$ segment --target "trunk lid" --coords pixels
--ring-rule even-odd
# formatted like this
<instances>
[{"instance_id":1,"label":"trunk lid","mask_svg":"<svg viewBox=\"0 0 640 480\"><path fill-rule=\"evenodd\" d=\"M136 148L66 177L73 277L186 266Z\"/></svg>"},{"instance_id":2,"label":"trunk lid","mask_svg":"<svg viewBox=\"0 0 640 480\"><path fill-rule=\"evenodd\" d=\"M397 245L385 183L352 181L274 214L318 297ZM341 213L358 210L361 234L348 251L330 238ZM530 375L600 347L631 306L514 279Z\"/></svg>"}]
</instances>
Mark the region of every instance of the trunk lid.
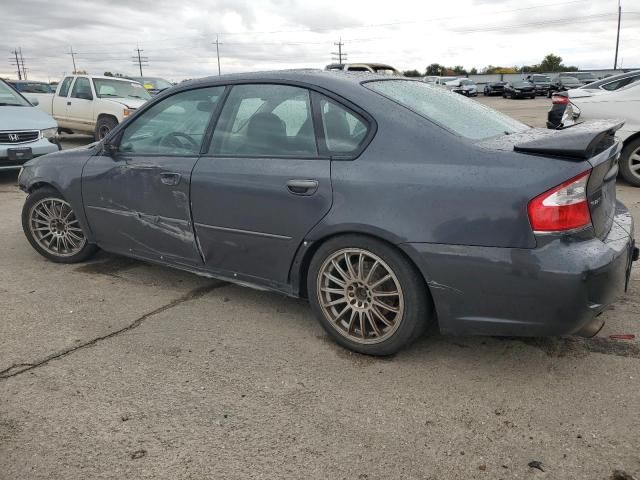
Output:
<instances>
[{"instance_id":1,"label":"trunk lid","mask_svg":"<svg viewBox=\"0 0 640 480\"><path fill-rule=\"evenodd\" d=\"M618 161L622 145L615 137L615 132L623 126L624 122L613 120L579 123L562 130L550 130L534 129L518 134L508 135L484 142L486 146L500 147L505 150L510 147L517 152L579 162L588 162L592 169L587 186L587 198L595 234L602 239L607 235L612 225L616 202L616 179L618 172Z\"/></svg>"}]
</instances>

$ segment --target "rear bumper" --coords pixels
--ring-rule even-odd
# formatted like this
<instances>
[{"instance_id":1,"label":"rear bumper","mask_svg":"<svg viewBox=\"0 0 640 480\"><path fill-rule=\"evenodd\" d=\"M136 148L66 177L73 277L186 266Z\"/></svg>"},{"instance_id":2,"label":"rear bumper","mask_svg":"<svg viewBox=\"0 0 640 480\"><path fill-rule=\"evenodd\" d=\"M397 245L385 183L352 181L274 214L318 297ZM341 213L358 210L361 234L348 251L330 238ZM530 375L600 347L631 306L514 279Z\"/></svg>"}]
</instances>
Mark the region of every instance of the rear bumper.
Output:
<instances>
[{"instance_id":1,"label":"rear bumper","mask_svg":"<svg viewBox=\"0 0 640 480\"><path fill-rule=\"evenodd\" d=\"M420 268L427 281L437 312L440 329L445 334L468 335L541 336L583 333L590 330L598 331L592 327L597 318L626 289L633 256L638 254L633 239L633 223L630 213L619 203L612 229L604 240L596 239L581 241L558 237L545 239L545 244L534 249L517 249L412 243L400 245Z\"/></svg>"}]
</instances>

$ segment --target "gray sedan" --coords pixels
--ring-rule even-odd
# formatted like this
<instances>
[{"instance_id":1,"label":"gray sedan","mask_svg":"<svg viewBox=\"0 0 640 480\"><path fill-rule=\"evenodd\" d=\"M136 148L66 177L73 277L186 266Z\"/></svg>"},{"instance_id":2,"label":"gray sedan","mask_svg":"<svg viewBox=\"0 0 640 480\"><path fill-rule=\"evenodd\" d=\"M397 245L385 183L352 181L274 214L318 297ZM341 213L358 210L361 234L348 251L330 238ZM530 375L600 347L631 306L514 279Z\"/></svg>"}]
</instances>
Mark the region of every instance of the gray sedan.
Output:
<instances>
[{"instance_id":1,"label":"gray sedan","mask_svg":"<svg viewBox=\"0 0 640 480\"><path fill-rule=\"evenodd\" d=\"M339 344L358 352L376 355L390 355L420 336L430 324L447 334L520 335L595 334L603 323L597 316L627 287L632 260L637 257L630 214L616 198L615 182L620 145L614 136L618 123L583 124L563 131L536 130L468 99L419 81L368 74L310 71L290 71L217 77L188 82L160 94L98 144L29 161L20 176L19 185L28 194L21 217L25 234L36 251L54 262L83 262L100 249L250 286L307 298L322 325Z\"/></svg>"}]
</instances>

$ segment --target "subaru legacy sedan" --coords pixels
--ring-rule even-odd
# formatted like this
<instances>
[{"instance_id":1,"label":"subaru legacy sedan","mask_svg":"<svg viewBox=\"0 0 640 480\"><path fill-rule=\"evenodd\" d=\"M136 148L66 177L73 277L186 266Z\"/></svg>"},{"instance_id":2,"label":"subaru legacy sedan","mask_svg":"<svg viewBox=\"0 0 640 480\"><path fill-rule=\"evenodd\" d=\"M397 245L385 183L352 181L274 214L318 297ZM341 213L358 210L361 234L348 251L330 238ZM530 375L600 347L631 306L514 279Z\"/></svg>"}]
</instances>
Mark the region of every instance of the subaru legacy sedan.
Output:
<instances>
[{"instance_id":1,"label":"subaru legacy sedan","mask_svg":"<svg viewBox=\"0 0 640 480\"><path fill-rule=\"evenodd\" d=\"M27 197L22 214L24 233L35 250L53 262L70 263L86 260L99 249L308 300L320 323L341 346L366 354L389 355L410 343L432 325L445 334L531 336L569 334L594 335L602 325L598 315L627 287L632 262L637 256L631 215L616 198L615 183L620 144L614 137L619 122L587 123L562 131L531 128L467 98L415 80L380 75L321 71L287 71L214 77L185 83L158 95L96 145L53 154L28 162L18 180Z\"/></svg>"}]
</instances>

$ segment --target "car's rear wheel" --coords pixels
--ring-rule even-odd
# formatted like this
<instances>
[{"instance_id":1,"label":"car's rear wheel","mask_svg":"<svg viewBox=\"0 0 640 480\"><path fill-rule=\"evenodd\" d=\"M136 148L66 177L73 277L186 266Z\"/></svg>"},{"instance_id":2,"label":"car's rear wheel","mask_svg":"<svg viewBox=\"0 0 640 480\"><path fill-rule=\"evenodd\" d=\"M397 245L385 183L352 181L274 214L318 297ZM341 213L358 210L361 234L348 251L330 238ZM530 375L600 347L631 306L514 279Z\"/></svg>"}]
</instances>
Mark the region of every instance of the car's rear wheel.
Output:
<instances>
[{"instance_id":1,"label":"car's rear wheel","mask_svg":"<svg viewBox=\"0 0 640 480\"><path fill-rule=\"evenodd\" d=\"M49 260L60 263L76 263L87 259L97 251L97 247L89 243L83 230L70 204L55 190L51 188L42 188L32 193L27 197L22 212L22 226L27 239L36 251Z\"/></svg>"},{"instance_id":2,"label":"car's rear wheel","mask_svg":"<svg viewBox=\"0 0 640 480\"><path fill-rule=\"evenodd\" d=\"M627 182L636 187L640 187L640 138L637 138L627 144L622 151L620 162L620 169L623 177Z\"/></svg>"},{"instance_id":3,"label":"car's rear wheel","mask_svg":"<svg viewBox=\"0 0 640 480\"><path fill-rule=\"evenodd\" d=\"M356 352L373 355L389 355L395 353L421 335L429 323L432 309L426 285L416 268L397 250L381 241L364 236L350 235L331 239L321 246L314 256L309 269L308 286L309 299L315 313L325 330L341 345Z\"/></svg>"}]
</instances>

